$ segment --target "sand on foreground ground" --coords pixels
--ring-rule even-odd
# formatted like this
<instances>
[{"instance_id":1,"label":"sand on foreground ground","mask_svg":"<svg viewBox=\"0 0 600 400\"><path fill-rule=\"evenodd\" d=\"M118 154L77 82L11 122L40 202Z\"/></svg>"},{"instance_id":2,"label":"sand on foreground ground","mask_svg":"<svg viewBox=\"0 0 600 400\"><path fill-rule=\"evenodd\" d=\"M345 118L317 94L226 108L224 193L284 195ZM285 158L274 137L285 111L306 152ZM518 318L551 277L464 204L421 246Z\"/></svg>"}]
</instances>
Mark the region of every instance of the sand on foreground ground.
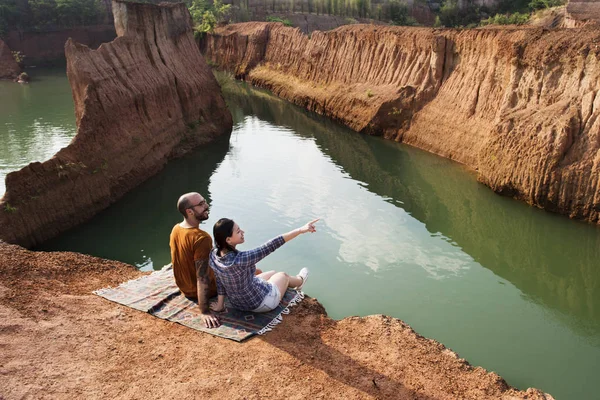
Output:
<instances>
[{"instance_id":1,"label":"sand on foreground ground","mask_svg":"<svg viewBox=\"0 0 600 400\"><path fill-rule=\"evenodd\" d=\"M117 284L143 274L127 264L74 253L56 252L33 252L0 241L0 399L41 398L191 399L328 398L353 399L376 398L413 399L552 399L537 390L519 391L510 387L498 375L473 367L437 342L421 337L402 321L384 316L353 317L335 321L327 317L323 308L315 299L306 298L274 331L241 344L190 329L108 301L90 293L96 289Z\"/></svg>"}]
</instances>

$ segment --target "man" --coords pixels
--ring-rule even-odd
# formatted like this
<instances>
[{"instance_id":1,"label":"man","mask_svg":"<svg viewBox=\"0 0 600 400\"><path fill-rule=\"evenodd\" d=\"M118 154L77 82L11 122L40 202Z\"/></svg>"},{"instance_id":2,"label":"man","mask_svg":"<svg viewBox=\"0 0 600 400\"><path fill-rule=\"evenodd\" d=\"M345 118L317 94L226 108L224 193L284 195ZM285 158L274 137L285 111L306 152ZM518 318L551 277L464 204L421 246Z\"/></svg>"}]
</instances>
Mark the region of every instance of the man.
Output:
<instances>
[{"instance_id":1,"label":"man","mask_svg":"<svg viewBox=\"0 0 600 400\"><path fill-rule=\"evenodd\" d=\"M182 293L187 297L197 299L201 312L201 318L207 328L214 328L220 326L219 317L209 310L208 299L217 295L216 282L215 276L208 263L209 255L212 248L212 240L209 234L199 228L200 222L208 219L209 211L209 205L199 193L192 192L182 195L177 202L177 208L184 218L182 222L174 226L170 236L171 258L176 282Z\"/></svg>"}]
</instances>

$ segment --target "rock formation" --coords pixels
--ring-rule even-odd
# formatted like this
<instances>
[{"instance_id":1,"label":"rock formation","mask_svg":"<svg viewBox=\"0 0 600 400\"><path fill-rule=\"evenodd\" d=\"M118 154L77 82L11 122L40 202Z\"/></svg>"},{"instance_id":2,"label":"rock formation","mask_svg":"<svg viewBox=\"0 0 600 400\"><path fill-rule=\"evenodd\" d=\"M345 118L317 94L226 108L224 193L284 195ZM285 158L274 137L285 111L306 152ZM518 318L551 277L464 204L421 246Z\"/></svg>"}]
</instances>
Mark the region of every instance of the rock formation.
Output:
<instances>
[{"instance_id":1,"label":"rock formation","mask_svg":"<svg viewBox=\"0 0 600 400\"><path fill-rule=\"evenodd\" d=\"M0 203L0 239L26 246L33 246L88 219L161 169L170 157L179 156L232 130L232 119L221 95L219 86L199 51L193 37L189 12L182 3L158 6L114 1L113 6L118 37L94 51L70 40L66 43L67 71L73 94L78 132L70 144L45 163L34 162L21 170L6 175L6 192Z\"/></svg>"},{"instance_id":2,"label":"rock formation","mask_svg":"<svg viewBox=\"0 0 600 400\"><path fill-rule=\"evenodd\" d=\"M296 29L268 23L246 23L222 27L203 41L201 47L206 56L221 67L298 105L340 121L355 130L407 143L465 164L479 172L479 180L497 192L517 198L539 207L600 224L600 31L589 29L565 30L521 29L446 30L358 25L342 27L330 32L313 32L309 38Z\"/></svg>"},{"instance_id":3,"label":"rock formation","mask_svg":"<svg viewBox=\"0 0 600 400\"><path fill-rule=\"evenodd\" d=\"M0 39L0 79L8 79L12 80L17 78L17 77L21 71L18 65L13 56L10 48Z\"/></svg>"},{"instance_id":4,"label":"rock formation","mask_svg":"<svg viewBox=\"0 0 600 400\"><path fill-rule=\"evenodd\" d=\"M565 19L565 26L569 28L574 28L589 25L597 25L600 20L600 4L595 0L578 0L574 1L569 1L566 6Z\"/></svg>"}]
</instances>

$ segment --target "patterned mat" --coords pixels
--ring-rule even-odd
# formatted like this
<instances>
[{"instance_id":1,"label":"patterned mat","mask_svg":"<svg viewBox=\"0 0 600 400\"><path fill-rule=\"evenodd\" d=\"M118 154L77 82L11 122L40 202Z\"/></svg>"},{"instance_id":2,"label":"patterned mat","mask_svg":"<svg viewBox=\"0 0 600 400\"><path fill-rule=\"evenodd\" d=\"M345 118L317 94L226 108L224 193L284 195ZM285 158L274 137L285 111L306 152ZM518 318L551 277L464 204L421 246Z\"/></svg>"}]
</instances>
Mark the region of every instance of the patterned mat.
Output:
<instances>
[{"instance_id":1,"label":"patterned mat","mask_svg":"<svg viewBox=\"0 0 600 400\"><path fill-rule=\"evenodd\" d=\"M233 308L226 298L225 304L226 308L225 312L219 314L221 321L221 327L209 329L205 327L200 318L199 308L197 303L185 297L179 290L175 283L171 265L167 265L161 270L137 279L126 282L115 288L106 288L95 291L94 293L111 301L145 312L160 318L181 324L190 328L240 342L255 335L261 335L271 330L282 320L282 316L289 313L288 307L299 303L304 297L303 293L289 288L285 294L279 306L270 312L266 313L256 313L243 311Z\"/></svg>"}]
</instances>

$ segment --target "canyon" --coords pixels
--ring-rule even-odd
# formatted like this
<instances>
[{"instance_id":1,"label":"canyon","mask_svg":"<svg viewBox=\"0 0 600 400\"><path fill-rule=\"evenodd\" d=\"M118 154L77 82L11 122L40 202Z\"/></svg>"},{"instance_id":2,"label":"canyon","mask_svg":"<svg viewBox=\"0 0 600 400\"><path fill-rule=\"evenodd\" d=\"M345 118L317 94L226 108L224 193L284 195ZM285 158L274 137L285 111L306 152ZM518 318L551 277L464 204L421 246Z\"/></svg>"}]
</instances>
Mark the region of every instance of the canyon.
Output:
<instances>
[{"instance_id":1,"label":"canyon","mask_svg":"<svg viewBox=\"0 0 600 400\"><path fill-rule=\"evenodd\" d=\"M47 161L34 163L7 176L6 193L0 202L0 332L6 357L1 366L0 379L6 398L51 396L56 398L89 397L132 398L143 392L149 397L197 396L219 398L246 395L251 398L267 397L395 398L552 399L535 388L523 392L511 387L496 374L472 366L438 342L421 337L402 321L381 315L332 321L317 300L308 298L270 335L247 342L243 351L236 345L106 302L90 291L143 275L132 266L75 253L30 251L7 242L32 247L92 217L161 169L167 161L230 132L232 123L217 83L194 43L188 11L181 4L157 6L114 2L117 39L94 50L69 39L65 47L68 75L72 87L78 132L72 143ZM308 35L280 24L248 23L221 27L201 43L201 49L214 64L299 105L334 119L360 132L410 144L462 163L477 171L479 180L496 191L546 209L595 223L599 223L600 143L598 115L598 32L588 29L550 31L542 28L451 30L354 25ZM281 371L281 380L273 379L272 371Z\"/></svg>"},{"instance_id":2,"label":"canyon","mask_svg":"<svg viewBox=\"0 0 600 400\"><path fill-rule=\"evenodd\" d=\"M212 63L236 76L307 109L329 117L357 131L405 143L460 162L477 171L479 181L501 194L513 197L538 207L596 224L600 223L600 99L599 32L593 29L499 28L464 30L350 25L326 32L316 31L309 35L277 23L250 22L219 27L200 43L201 50Z\"/></svg>"},{"instance_id":3,"label":"canyon","mask_svg":"<svg viewBox=\"0 0 600 400\"><path fill-rule=\"evenodd\" d=\"M184 4L168 4L161 7L152 5L115 2L113 6L117 39L94 50L70 40L65 45L67 72L74 98L77 133L69 145L45 162L35 162L6 176L6 191L0 202L0 240L32 247L90 218L160 170L170 158L177 157L232 131L232 120L211 70L204 61L193 38L192 21Z\"/></svg>"}]
</instances>

